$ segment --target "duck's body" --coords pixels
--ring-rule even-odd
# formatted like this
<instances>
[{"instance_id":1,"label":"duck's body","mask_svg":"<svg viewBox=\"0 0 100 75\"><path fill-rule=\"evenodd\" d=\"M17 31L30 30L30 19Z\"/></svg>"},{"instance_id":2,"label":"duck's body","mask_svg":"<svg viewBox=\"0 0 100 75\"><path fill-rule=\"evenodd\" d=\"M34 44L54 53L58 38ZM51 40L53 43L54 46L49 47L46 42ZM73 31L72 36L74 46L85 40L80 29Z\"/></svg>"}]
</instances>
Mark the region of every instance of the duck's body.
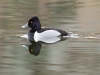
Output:
<instances>
[{"instance_id":1,"label":"duck's body","mask_svg":"<svg viewBox=\"0 0 100 75\"><path fill-rule=\"evenodd\" d=\"M40 38L51 37L62 36L60 37L65 36L69 34L67 33L66 32L59 29L47 28L41 28L40 30L33 32L30 30L28 33L28 37L29 37L33 38L32 37L36 38Z\"/></svg>"},{"instance_id":2,"label":"duck's body","mask_svg":"<svg viewBox=\"0 0 100 75\"><path fill-rule=\"evenodd\" d=\"M38 17L34 16L36 17L31 18L28 23L24 26L22 27L24 28L28 27L27 26L31 28L31 29L28 33L28 37L33 38L39 38L37 39L44 38L53 37L62 36L60 37L68 35L68 33L64 31L59 29L49 28L41 28L41 25L39 20Z\"/></svg>"}]
</instances>

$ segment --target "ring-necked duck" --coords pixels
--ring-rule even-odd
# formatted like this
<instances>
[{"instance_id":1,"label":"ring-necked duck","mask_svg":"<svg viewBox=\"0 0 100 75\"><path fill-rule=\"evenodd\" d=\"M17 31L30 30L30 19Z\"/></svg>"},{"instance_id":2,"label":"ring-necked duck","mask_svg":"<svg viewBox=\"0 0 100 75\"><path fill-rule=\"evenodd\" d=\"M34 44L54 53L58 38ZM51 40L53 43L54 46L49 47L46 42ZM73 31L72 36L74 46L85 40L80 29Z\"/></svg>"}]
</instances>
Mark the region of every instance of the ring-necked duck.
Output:
<instances>
[{"instance_id":1,"label":"ring-necked duck","mask_svg":"<svg viewBox=\"0 0 100 75\"><path fill-rule=\"evenodd\" d=\"M30 27L31 29L28 33L28 37L33 38L38 38L36 39L44 38L53 37L62 36L60 37L68 35L68 33L64 31L59 29L49 28L41 28L41 24L37 16L35 16L31 18L26 25L22 26L23 28Z\"/></svg>"}]
</instances>

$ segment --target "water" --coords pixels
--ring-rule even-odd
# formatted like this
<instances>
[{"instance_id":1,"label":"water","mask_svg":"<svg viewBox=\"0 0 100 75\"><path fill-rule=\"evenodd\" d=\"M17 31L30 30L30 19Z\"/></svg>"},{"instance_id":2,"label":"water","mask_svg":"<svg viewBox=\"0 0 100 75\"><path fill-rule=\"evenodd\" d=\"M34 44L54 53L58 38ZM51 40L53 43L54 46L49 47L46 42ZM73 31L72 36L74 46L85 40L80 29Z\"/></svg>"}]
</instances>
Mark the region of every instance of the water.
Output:
<instances>
[{"instance_id":1,"label":"water","mask_svg":"<svg viewBox=\"0 0 100 75\"><path fill-rule=\"evenodd\" d=\"M19 0L3 0L5 1L0 1L0 48L0 75L62 75L99 75L100 73L100 46L100 20L100 16L99 18L100 12L100 1L98 0L46 0ZM30 45L32 44L25 39L18 36L25 34L30 29L22 29L21 26L27 23L28 20L35 15L37 15L40 19L42 26L58 28L69 32L73 32L73 34L78 34L79 37L77 38L70 37L64 41L58 42L54 44L41 44L39 56L33 56L35 55L29 53L28 49L25 49L27 48L20 46L23 44Z\"/></svg>"}]
</instances>

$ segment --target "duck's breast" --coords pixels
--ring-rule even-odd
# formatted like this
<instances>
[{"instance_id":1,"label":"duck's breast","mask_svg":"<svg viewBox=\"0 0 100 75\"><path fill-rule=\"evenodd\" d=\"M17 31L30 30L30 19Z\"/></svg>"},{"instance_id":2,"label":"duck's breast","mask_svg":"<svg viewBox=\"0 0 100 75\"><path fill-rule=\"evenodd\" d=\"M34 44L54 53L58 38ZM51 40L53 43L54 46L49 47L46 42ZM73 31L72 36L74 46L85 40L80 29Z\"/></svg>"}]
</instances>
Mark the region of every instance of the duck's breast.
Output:
<instances>
[{"instance_id":1,"label":"duck's breast","mask_svg":"<svg viewBox=\"0 0 100 75\"><path fill-rule=\"evenodd\" d=\"M61 33L55 30L47 30L43 31L44 32L39 33L36 31L34 35L34 38L41 38L54 37L62 35L61 34Z\"/></svg>"}]
</instances>

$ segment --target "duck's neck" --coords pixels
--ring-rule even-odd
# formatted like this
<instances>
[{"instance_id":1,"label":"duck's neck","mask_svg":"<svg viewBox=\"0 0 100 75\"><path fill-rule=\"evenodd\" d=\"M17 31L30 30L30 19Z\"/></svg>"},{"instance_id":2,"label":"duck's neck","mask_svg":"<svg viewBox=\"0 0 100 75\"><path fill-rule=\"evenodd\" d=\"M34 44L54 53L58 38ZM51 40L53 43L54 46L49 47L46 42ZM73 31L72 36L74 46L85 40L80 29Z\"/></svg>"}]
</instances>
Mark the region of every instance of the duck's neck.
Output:
<instances>
[{"instance_id":1,"label":"duck's neck","mask_svg":"<svg viewBox=\"0 0 100 75\"><path fill-rule=\"evenodd\" d=\"M31 29L30 32L34 33L39 30L41 29L41 25L40 27L38 26L36 27Z\"/></svg>"},{"instance_id":2,"label":"duck's neck","mask_svg":"<svg viewBox=\"0 0 100 75\"><path fill-rule=\"evenodd\" d=\"M32 29L30 31L31 33L35 33L36 30Z\"/></svg>"}]
</instances>

